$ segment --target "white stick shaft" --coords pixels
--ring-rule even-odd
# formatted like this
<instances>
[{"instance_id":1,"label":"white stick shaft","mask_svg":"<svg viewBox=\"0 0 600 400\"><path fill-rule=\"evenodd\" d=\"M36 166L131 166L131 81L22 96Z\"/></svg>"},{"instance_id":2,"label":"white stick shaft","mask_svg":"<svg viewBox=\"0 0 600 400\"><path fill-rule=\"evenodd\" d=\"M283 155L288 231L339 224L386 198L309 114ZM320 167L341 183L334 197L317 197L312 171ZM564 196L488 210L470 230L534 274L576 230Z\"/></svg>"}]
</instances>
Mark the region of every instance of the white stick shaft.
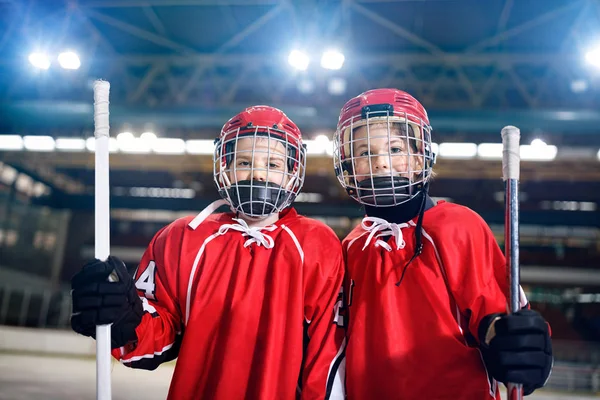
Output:
<instances>
[{"instance_id":1,"label":"white stick shaft","mask_svg":"<svg viewBox=\"0 0 600 400\"><path fill-rule=\"evenodd\" d=\"M109 192L109 102L109 83L104 81L95 81L94 87L95 155L95 257L100 260L106 260L110 252L110 215ZM96 327L96 391L98 400L111 400L111 340L111 325L101 325Z\"/></svg>"},{"instance_id":2,"label":"white stick shaft","mask_svg":"<svg viewBox=\"0 0 600 400\"><path fill-rule=\"evenodd\" d=\"M503 128L501 133L503 145L503 178L505 182L505 255L509 280L510 297L509 300L509 309L512 314L520 309L520 279L519 256L519 198L518 183L520 172L520 133L519 129L513 126L508 126ZM507 385L508 395L508 400L522 400L522 389L521 385L510 383Z\"/></svg>"}]
</instances>

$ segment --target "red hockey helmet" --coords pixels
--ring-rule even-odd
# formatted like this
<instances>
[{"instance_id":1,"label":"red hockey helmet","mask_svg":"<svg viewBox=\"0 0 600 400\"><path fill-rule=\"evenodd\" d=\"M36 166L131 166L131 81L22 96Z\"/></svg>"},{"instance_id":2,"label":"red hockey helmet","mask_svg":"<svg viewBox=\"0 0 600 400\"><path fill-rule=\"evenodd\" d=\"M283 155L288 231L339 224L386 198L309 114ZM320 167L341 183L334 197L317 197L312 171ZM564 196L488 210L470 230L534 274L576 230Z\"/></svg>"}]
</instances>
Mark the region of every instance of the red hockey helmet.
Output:
<instances>
[{"instance_id":1,"label":"red hockey helmet","mask_svg":"<svg viewBox=\"0 0 600 400\"><path fill-rule=\"evenodd\" d=\"M352 198L363 204L375 206L394 206L405 202L416 196L430 178L435 157L432 151L431 128L426 110L413 96L401 90L384 88L367 91L348 101L341 110L334 140L334 165L339 181ZM391 148L392 136L404 139L407 144L402 156L412 158L420 158L417 169L410 169L410 161L406 171L393 171L389 168L384 176L379 172L374 171L371 162L371 157L384 155L389 158L390 164L399 155L396 150ZM362 141L367 149L371 146L371 141L376 138L371 132L375 126L385 127L387 132L383 137L387 139L387 150L378 155L369 154L365 155L354 154L354 148ZM365 138L355 139L355 134L360 127L366 127ZM368 166L368 173L358 173L357 166L361 161Z\"/></svg>"},{"instance_id":2,"label":"red hockey helmet","mask_svg":"<svg viewBox=\"0 0 600 400\"><path fill-rule=\"evenodd\" d=\"M303 186L306 158L306 152L300 129L280 110L271 106L258 105L247 108L225 123L218 138L215 142L214 165L214 180L220 194L237 212L241 212L251 217L263 217L282 210L291 204ZM237 167L234 161L240 152L246 152L245 158L254 160L262 154L263 158L269 159L276 154L273 146L269 145L266 151L258 149L254 144L250 150L239 150L238 145L240 138L267 139L269 143L278 143L284 154L280 155L285 158L285 171L277 171L269 167L270 162L261 167L253 162L246 168ZM240 181L232 177L243 169L251 176L261 170L267 178L261 182L253 178ZM269 173L272 177L278 174L286 177L280 182L274 183L269 178Z\"/></svg>"}]
</instances>

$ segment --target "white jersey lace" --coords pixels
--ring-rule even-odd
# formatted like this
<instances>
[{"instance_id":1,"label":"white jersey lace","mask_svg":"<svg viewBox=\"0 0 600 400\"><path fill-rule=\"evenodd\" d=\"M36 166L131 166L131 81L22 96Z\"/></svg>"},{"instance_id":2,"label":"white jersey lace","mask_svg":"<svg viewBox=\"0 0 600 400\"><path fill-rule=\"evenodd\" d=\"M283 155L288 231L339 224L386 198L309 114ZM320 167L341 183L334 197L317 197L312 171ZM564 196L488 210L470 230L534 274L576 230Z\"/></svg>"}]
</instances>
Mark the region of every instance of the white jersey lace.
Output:
<instances>
[{"instance_id":1,"label":"white jersey lace","mask_svg":"<svg viewBox=\"0 0 600 400\"><path fill-rule=\"evenodd\" d=\"M271 225L264 227L252 227L251 229L243 219L234 219L232 220L238 222L235 224L225 224L220 227L218 233L224 235L230 229L232 229L241 232L244 237L250 237L244 244L244 247L249 247L252 243L256 243L259 246L263 246L268 249L273 248L274 244L273 238L267 234L262 232L263 231L273 232L278 227L275 225Z\"/></svg>"},{"instance_id":2,"label":"white jersey lace","mask_svg":"<svg viewBox=\"0 0 600 400\"><path fill-rule=\"evenodd\" d=\"M396 244L396 250L402 249L405 247L406 243L403 237L402 229L410 226L406 223L397 224L388 222L384 219L375 217L365 217L362 221L362 228L369 233L369 235L362 249L364 251L374 238L376 238L375 245L377 247L381 246L388 251L392 251L392 247L385 241L377 238L383 237L392 236Z\"/></svg>"}]
</instances>

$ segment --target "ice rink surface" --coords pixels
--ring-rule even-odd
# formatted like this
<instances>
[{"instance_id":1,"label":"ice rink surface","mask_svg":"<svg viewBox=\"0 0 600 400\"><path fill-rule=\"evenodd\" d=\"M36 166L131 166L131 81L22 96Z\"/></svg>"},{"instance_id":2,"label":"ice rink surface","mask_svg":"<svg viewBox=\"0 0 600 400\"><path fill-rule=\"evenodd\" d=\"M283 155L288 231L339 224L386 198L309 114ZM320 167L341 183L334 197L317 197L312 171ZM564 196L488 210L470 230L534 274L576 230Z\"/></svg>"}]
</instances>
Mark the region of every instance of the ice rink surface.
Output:
<instances>
[{"instance_id":1,"label":"ice rink surface","mask_svg":"<svg viewBox=\"0 0 600 400\"><path fill-rule=\"evenodd\" d=\"M4 354L0 353L0 400L80 400L95 399L95 361L91 359L60 358L56 357ZM125 367L114 361L112 377L113 395L113 400L163 400L167 397L169 383L173 370L173 363L165 365L154 371L135 370ZM540 392L525 398L529 400L561 400L574 399L583 400L600 398L596 396L584 396L569 394L555 394L547 392Z\"/></svg>"}]
</instances>

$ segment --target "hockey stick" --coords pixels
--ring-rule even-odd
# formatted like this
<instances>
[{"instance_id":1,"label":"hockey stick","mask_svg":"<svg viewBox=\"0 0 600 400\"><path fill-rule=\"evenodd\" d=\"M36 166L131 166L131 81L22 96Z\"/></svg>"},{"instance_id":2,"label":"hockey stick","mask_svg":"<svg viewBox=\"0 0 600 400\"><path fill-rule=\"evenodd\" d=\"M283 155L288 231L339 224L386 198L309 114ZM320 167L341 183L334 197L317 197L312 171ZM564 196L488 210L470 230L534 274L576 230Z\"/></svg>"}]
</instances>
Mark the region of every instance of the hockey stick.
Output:
<instances>
[{"instance_id":1,"label":"hockey stick","mask_svg":"<svg viewBox=\"0 0 600 400\"><path fill-rule=\"evenodd\" d=\"M518 186L520 171L520 130L513 126L505 126L501 132L503 148L502 168L505 185L505 228L504 235L505 255L509 277L510 301L509 307L511 313L517 312L520 308L520 288L519 249L519 197ZM508 400L522 400L523 396L522 385L516 384L508 383L507 387L508 393Z\"/></svg>"},{"instance_id":2,"label":"hockey stick","mask_svg":"<svg viewBox=\"0 0 600 400\"><path fill-rule=\"evenodd\" d=\"M104 260L108 258L110 250L110 233L109 228L110 224L109 205L109 96L110 86L109 82L98 80L94 84L95 166L95 259ZM111 400L111 379L110 375L111 361L111 325L97 325L96 330L96 400Z\"/></svg>"}]
</instances>

